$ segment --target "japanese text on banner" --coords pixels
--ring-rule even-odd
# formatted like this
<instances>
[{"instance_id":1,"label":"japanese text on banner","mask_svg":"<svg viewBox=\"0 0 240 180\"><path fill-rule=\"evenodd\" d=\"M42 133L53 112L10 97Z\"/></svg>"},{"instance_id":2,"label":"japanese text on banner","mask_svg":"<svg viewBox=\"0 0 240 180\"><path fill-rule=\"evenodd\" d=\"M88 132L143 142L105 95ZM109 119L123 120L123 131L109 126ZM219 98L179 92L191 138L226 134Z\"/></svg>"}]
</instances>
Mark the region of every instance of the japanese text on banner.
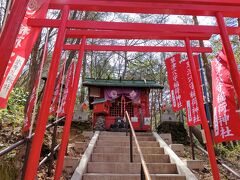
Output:
<instances>
[{"instance_id":1,"label":"japanese text on banner","mask_svg":"<svg viewBox=\"0 0 240 180\"><path fill-rule=\"evenodd\" d=\"M26 14L20 27L20 29L16 39L14 48L8 63L6 70L5 70L3 79L0 83L0 108L5 108L7 105L7 101L10 93L13 88L13 87L20 75L27 60L36 41L41 30L41 28L37 28L29 27L27 24L28 19L31 18L41 18L45 17L48 9L49 0L30 0L27 9Z\"/></svg>"},{"instance_id":2,"label":"japanese text on banner","mask_svg":"<svg viewBox=\"0 0 240 180\"><path fill-rule=\"evenodd\" d=\"M240 140L240 122L239 115L236 111L237 109L234 95L235 95L234 89L231 80L226 57L221 51L216 58L212 62L212 74L213 82L212 80L213 94L213 101L214 119L213 123L214 129L214 141L218 143L219 142L229 141L234 140Z\"/></svg>"},{"instance_id":3,"label":"japanese text on banner","mask_svg":"<svg viewBox=\"0 0 240 180\"><path fill-rule=\"evenodd\" d=\"M186 84L184 88L186 93L185 94L186 108L187 122L189 126L193 126L201 124L201 120L200 117L198 104L197 100L194 86L193 81L192 73L190 65L189 60L186 60L181 63L181 69L180 67L181 72L180 75L181 73L182 84ZM194 59L196 63L196 58L194 58ZM199 81L199 86L201 85Z\"/></svg>"},{"instance_id":4,"label":"japanese text on banner","mask_svg":"<svg viewBox=\"0 0 240 180\"><path fill-rule=\"evenodd\" d=\"M170 93L172 104L172 108L175 112L180 110L184 108L183 103L183 97L181 92L182 92L179 82L178 68L177 66L180 60L180 54L177 54L171 57L166 59L165 62L168 74L168 80L170 89Z\"/></svg>"}]
</instances>

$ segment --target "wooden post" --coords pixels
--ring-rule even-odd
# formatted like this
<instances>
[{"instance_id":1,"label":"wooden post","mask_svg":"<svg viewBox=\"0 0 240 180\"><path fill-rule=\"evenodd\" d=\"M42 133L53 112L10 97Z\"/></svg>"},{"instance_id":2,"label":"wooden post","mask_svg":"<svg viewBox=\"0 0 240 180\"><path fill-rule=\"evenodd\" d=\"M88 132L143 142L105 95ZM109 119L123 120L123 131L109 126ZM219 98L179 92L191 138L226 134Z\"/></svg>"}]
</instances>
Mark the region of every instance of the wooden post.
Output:
<instances>
[{"instance_id":1,"label":"wooden post","mask_svg":"<svg viewBox=\"0 0 240 180\"><path fill-rule=\"evenodd\" d=\"M76 103L76 97L78 86L79 81L82 67L82 62L84 54L84 50L86 42L86 38L85 35L82 39L78 57L78 62L76 67L74 80L73 85L72 92L68 92L70 93L70 101L69 106L66 113L66 119L62 136L62 140L60 148L58 155L57 163L56 167L54 180L60 180L61 175L64 161L64 157L68 142L69 135L70 131L71 124L74 111L75 101Z\"/></svg>"},{"instance_id":2,"label":"wooden post","mask_svg":"<svg viewBox=\"0 0 240 180\"><path fill-rule=\"evenodd\" d=\"M55 46L51 63L44 93L40 108L36 127L29 155L25 176L24 180L35 180L37 172L40 155L45 132L48 119L50 106L51 104L52 96L54 92L54 83L56 79L57 75L60 58L63 47L64 39L65 39L66 23L68 19L69 12L69 8L68 6L64 6L62 13L61 24L59 29Z\"/></svg>"},{"instance_id":3,"label":"wooden post","mask_svg":"<svg viewBox=\"0 0 240 180\"><path fill-rule=\"evenodd\" d=\"M210 163L214 180L220 180L220 176L219 171L217 164L216 158L213 146L213 144L209 127L205 112L203 98L201 92L201 88L199 84L198 76L193 56L189 38L186 38L185 41L186 46L187 50L187 54L188 56L192 74L193 78L193 82L197 100L199 108L200 116L202 123L203 128L205 133L206 139L206 143L209 156Z\"/></svg>"},{"instance_id":4,"label":"wooden post","mask_svg":"<svg viewBox=\"0 0 240 180\"><path fill-rule=\"evenodd\" d=\"M229 71L231 75L232 80L234 88L238 98L238 102L240 102L240 76L239 74L237 65L231 45L228 35L228 33L227 29L225 25L224 18L221 12L218 12L216 15L216 17L219 28L222 41L222 44L226 53L226 55L229 67Z\"/></svg>"},{"instance_id":5,"label":"wooden post","mask_svg":"<svg viewBox=\"0 0 240 180\"><path fill-rule=\"evenodd\" d=\"M195 156L194 147L193 136L192 132L192 128L193 127L189 126L189 130L190 142L191 149L192 155L192 159L195 160Z\"/></svg>"}]
</instances>

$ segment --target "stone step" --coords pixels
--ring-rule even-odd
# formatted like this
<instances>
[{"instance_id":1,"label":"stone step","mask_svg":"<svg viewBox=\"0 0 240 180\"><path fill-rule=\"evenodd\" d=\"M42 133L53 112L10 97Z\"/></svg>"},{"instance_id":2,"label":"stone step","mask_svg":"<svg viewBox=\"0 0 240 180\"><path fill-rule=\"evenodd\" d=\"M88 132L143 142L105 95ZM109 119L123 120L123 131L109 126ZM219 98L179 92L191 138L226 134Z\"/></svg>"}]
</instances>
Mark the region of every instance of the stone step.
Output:
<instances>
[{"instance_id":1,"label":"stone step","mask_svg":"<svg viewBox=\"0 0 240 180\"><path fill-rule=\"evenodd\" d=\"M106 154L102 153L93 153L91 157L91 161L94 162L130 162L130 156L126 156L126 154L118 153L110 153ZM144 154L144 158L147 164L148 163L169 163L170 161L170 159L168 155L162 154ZM140 162L140 156L138 155L133 155L133 161L136 162Z\"/></svg>"},{"instance_id":2,"label":"stone step","mask_svg":"<svg viewBox=\"0 0 240 180\"><path fill-rule=\"evenodd\" d=\"M129 141L129 136L121 136L113 137L109 136L111 137L107 136L101 136L100 135L99 140L110 141L115 141L113 142L120 141ZM138 136L137 139L139 141L156 141L156 139L152 136Z\"/></svg>"},{"instance_id":3,"label":"stone step","mask_svg":"<svg viewBox=\"0 0 240 180\"><path fill-rule=\"evenodd\" d=\"M117 141L119 142L110 141L98 140L96 144L98 146L125 146L129 147L129 142L125 141ZM159 147L159 143L156 141L139 141L139 145L142 147ZM133 146L135 146L135 142L133 140Z\"/></svg>"},{"instance_id":4,"label":"stone step","mask_svg":"<svg viewBox=\"0 0 240 180\"><path fill-rule=\"evenodd\" d=\"M94 131L83 131L82 134L83 136L88 137L92 137L94 133L92 132Z\"/></svg>"},{"instance_id":5,"label":"stone step","mask_svg":"<svg viewBox=\"0 0 240 180\"><path fill-rule=\"evenodd\" d=\"M141 164L139 163L120 163L112 162L114 163L98 162L90 162L88 163L87 172L90 173L106 173L129 174L140 174L141 168ZM150 174L177 174L177 168L175 164L167 163L148 163L147 166Z\"/></svg>"},{"instance_id":6,"label":"stone step","mask_svg":"<svg viewBox=\"0 0 240 180\"><path fill-rule=\"evenodd\" d=\"M88 173L83 175L83 180L140 180L140 175L134 174L111 174L105 173L107 174L97 173ZM186 180L186 177L182 175L176 174L151 174L151 176L152 180Z\"/></svg>"},{"instance_id":7,"label":"stone step","mask_svg":"<svg viewBox=\"0 0 240 180\"><path fill-rule=\"evenodd\" d=\"M93 152L96 153L124 153L129 154L130 152L130 148L128 147L111 146L110 146L97 146L95 147ZM164 149L160 147L141 147L141 150L143 154L164 154ZM138 154L137 148L133 148L133 152Z\"/></svg>"},{"instance_id":8,"label":"stone step","mask_svg":"<svg viewBox=\"0 0 240 180\"><path fill-rule=\"evenodd\" d=\"M169 146L175 153L176 154L179 156L183 157L184 155L184 145L182 144L173 144L169 145Z\"/></svg>"},{"instance_id":9,"label":"stone step","mask_svg":"<svg viewBox=\"0 0 240 180\"><path fill-rule=\"evenodd\" d=\"M126 132L114 132L102 131L101 133L100 131L100 136L104 135L111 136L126 136ZM150 132L136 132L134 133L138 136L152 136L154 135Z\"/></svg>"},{"instance_id":10,"label":"stone step","mask_svg":"<svg viewBox=\"0 0 240 180\"><path fill-rule=\"evenodd\" d=\"M84 152L86 149L89 143L90 142L75 142L73 147L76 152L79 153L84 153Z\"/></svg>"},{"instance_id":11,"label":"stone step","mask_svg":"<svg viewBox=\"0 0 240 180\"><path fill-rule=\"evenodd\" d=\"M80 161L81 157L75 157L65 156L64 159L63 170L68 174L72 174L78 165Z\"/></svg>"}]
</instances>

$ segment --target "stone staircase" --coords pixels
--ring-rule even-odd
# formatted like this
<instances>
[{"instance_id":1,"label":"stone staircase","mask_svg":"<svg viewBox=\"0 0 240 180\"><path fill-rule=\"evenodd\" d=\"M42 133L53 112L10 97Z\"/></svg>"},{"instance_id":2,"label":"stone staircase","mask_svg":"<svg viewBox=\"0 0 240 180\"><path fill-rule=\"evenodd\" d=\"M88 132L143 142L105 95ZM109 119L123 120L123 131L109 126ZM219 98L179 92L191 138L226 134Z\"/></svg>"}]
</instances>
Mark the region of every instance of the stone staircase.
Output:
<instances>
[{"instance_id":1,"label":"stone staircase","mask_svg":"<svg viewBox=\"0 0 240 180\"><path fill-rule=\"evenodd\" d=\"M140 157L133 141L134 148L133 149L134 154L133 157L133 163L130 163L130 159L129 138L124 132L101 132L95 145L90 159L87 165L86 171L83 175L83 180L140 180L140 172L141 166L140 161ZM143 154L149 171L153 180L161 179L162 180L184 180L187 178L184 176L179 174L176 165L172 163L170 163L170 159L168 155L164 154L164 149L160 147L158 143L152 133L137 132L136 135Z\"/></svg>"}]
</instances>

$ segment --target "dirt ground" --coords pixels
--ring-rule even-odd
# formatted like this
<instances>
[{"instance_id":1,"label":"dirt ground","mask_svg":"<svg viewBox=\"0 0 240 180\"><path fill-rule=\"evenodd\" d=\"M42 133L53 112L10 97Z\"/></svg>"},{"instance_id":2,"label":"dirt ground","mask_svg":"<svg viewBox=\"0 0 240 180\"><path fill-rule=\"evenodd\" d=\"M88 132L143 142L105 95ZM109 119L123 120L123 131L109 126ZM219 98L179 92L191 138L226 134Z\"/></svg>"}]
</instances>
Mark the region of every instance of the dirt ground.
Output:
<instances>
[{"instance_id":1,"label":"dirt ground","mask_svg":"<svg viewBox=\"0 0 240 180\"><path fill-rule=\"evenodd\" d=\"M193 170L193 172L199 180L213 180L211 169L208 158L203 152L196 148L194 148L195 156L196 159L205 161L204 162L204 169L202 170ZM220 172L221 180L237 180L237 177L225 169L220 165L218 165ZM184 148L184 157L180 159L186 159L191 160L192 158L192 154L191 147L187 145L185 145ZM232 168L239 173L240 169L239 163L240 162L235 162L235 164L233 164L230 162L226 162L227 165ZM235 168L238 167L239 167L239 168Z\"/></svg>"},{"instance_id":2,"label":"dirt ground","mask_svg":"<svg viewBox=\"0 0 240 180\"><path fill-rule=\"evenodd\" d=\"M88 140L88 138L84 137L81 130L76 128L77 127L72 127L71 130L69 140L67 156L74 157L80 157L81 155L81 153L77 152L74 148L74 142L84 142ZM55 160L53 164L54 167L52 169L52 175L50 176L48 176L48 167L46 165L41 168L38 173L38 179L43 180L51 180L55 177L53 177L54 171L56 164L56 158L58 157L55 157ZM61 127L59 127L58 132L58 143L60 143L61 138L62 134L62 130ZM63 174L63 177L69 176L67 174ZM62 180L68 179L66 178L62 178Z\"/></svg>"}]
</instances>

